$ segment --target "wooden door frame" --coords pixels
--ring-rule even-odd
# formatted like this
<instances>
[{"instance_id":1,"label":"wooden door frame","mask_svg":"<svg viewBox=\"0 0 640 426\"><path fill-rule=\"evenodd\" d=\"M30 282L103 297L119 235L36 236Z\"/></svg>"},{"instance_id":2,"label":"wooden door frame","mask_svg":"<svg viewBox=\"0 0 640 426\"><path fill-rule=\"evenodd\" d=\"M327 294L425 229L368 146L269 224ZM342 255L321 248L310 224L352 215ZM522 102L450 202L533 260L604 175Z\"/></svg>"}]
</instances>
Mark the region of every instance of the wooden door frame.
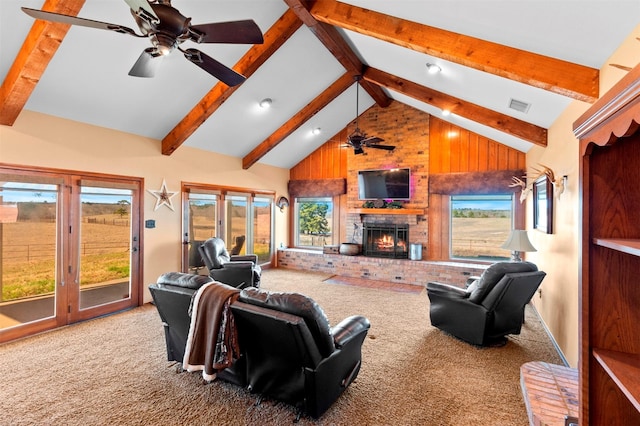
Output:
<instances>
[{"instance_id":1,"label":"wooden door frame","mask_svg":"<svg viewBox=\"0 0 640 426\"><path fill-rule=\"evenodd\" d=\"M57 177L62 181L57 209L58 221L58 235L61 235L79 221L73 216L79 214L70 210L71 202L72 179L80 177L86 179L117 183L128 182L137 186L132 198L137 206L135 221L132 208L131 228L132 237L137 236L137 247L130 245L137 250L135 256L131 256L130 278L132 287L130 298L120 301L72 313L69 308L73 300L72 291L68 290L78 266L72 255L74 242L71 237L56 239L56 249L57 253L55 301L56 315L0 331L0 343L12 340L73 323L115 312L142 304L144 292L143 268L144 260L144 243L141 223L144 216L144 178L63 169L0 163L0 171L8 174ZM62 264L66 259L70 260L68 265ZM59 288L64 284L66 288L62 292Z\"/></svg>"}]
</instances>

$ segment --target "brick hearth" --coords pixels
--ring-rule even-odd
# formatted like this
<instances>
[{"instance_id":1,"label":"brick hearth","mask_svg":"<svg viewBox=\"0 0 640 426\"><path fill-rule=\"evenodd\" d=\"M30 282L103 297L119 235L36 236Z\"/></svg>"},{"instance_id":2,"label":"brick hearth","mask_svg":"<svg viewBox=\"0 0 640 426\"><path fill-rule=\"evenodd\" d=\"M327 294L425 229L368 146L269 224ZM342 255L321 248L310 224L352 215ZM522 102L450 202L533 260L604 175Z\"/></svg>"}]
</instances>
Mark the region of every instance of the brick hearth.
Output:
<instances>
[{"instance_id":1,"label":"brick hearth","mask_svg":"<svg viewBox=\"0 0 640 426\"><path fill-rule=\"evenodd\" d=\"M462 287L469 276L479 276L489 265L453 262L417 261L401 259L376 258L361 256L352 256L337 254L328 254L314 250L294 249L279 249L277 255L277 267L304 270L308 270L343 276L401 283L424 286L430 281L437 281Z\"/></svg>"}]
</instances>

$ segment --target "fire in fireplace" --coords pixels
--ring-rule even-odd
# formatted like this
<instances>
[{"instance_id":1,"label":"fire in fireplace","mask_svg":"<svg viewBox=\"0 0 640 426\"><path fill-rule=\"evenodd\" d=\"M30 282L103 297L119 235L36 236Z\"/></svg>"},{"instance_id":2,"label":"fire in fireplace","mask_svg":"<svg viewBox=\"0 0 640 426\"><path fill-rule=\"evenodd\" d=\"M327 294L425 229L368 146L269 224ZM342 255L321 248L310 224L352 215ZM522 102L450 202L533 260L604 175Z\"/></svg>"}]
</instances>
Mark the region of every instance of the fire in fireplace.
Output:
<instances>
[{"instance_id":1,"label":"fire in fireplace","mask_svg":"<svg viewBox=\"0 0 640 426\"><path fill-rule=\"evenodd\" d=\"M408 258L409 246L409 224L386 224L364 223L363 228L363 242L362 247L363 255L371 257L400 258Z\"/></svg>"}]
</instances>

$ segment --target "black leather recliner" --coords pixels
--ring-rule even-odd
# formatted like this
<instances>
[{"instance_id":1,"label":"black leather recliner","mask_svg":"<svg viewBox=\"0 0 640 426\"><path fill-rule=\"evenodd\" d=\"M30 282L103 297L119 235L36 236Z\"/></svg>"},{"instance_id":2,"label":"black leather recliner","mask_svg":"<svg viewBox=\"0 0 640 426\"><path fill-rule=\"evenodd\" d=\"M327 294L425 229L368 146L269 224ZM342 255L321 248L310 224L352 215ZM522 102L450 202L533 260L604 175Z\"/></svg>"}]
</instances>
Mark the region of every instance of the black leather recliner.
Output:
<instances>
[{"instance_id":1,"label":"black leather recliner","mask_svg":"<svg viewBox=\"0 0 640 426\"><path fill-rule=\"evenodd\" d=\"M164 328L167 357L167 361L174 361L182 364L184 357L191 319L192 299L199 288L206 284L214 281L211 277L177 272L170 272L160 276L156 283L150 285L149 289L157 309ZM230 367L218 373L218 378L244 387L246 381L244 361L241 357Z\"/></svg>"},{"instance_id":2,"label":"black leather recliner","mask_svg":"<svg viewBox=\"0 0 640 426\"><path fill-rule=\"evenodd\" d=\"M260 287L261 268L258 264L258 258L256 254L236 255L230 255L223 240L215 237L205 240L198 248L202 258L209 271L209 275L217 281L230 285L237 288L256 287Z\"/></svg>"},{"instance_id":3,"label":"black leather recliner","mask_svg":"<svg viewBox=\"0 0 640 426\"><path fill-rule=\"evenodd\" d=\"M346 318L331 329L327 317L315 301L303 295L295 293L274 293L254 288L249 288L241 291L239 300L231 306L239 333L240 346L246 363L247 386L250 391L268 396L295 406L314 418L320 417L356 378L361 366L361 348L370 326L368 319L362 316L353 316Z\"/></svg>"},{"instance_id":4,"label":"black leather recliner","mask_svg":"<svg viewBox=\"0 0 640 426\"><path fill-rule=\"evenodd\" d=\"M483 274L466 289L431 281L427 285L427 293L430 300L430 317L432 325L452 335L469 343L482 346L500 344L506 342L506 335L520 333L524 318L524 310L547 273L538 270L535 264L528 262L500 262L490 266Z\"/></svg>"},{"instance_id":5,"label":"black leather recliner","mask_svg":"<svg viewBox=\"0 0 640 426\"><path fill-rule=\"evenodd\" d=\"M361 348L370 326L368 319L361 316L350 316L331 329L325 314L315 301L303 295L295 293L275 293L251 287L241 291L239 299L231 305L240 344L240 356L232 366L218 373L218 378L247 388L252 392L271 397L295 406L303 412L315 418L320 417L353 381L358 374L361 366ZM168 360L182 363L190 324L191 301L198 288L213 280L209 277L174 272L161 275L157 282L149 286L165 330Z\"/></svg>"}]
</instances>

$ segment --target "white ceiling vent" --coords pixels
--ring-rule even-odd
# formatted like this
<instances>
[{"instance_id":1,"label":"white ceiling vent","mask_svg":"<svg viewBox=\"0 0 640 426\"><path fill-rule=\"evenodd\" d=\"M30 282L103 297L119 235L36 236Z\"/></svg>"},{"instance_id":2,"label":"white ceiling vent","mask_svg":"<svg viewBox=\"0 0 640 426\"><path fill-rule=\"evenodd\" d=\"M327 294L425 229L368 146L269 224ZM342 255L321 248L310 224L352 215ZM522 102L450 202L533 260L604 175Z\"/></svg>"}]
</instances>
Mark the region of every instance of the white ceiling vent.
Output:
<instances>
[{"instance_id":1,"label":"white ceiling vent","mask_svg":"<svg viewBox=\"0 0 640 426\"><path fill-rule=\"evenodd\" d=\"M523 113L527 113L531 105L531 104L521 101L515 99L511 99L509 104L509 108L510 108Z\"/></svg>"}]
</instances>

